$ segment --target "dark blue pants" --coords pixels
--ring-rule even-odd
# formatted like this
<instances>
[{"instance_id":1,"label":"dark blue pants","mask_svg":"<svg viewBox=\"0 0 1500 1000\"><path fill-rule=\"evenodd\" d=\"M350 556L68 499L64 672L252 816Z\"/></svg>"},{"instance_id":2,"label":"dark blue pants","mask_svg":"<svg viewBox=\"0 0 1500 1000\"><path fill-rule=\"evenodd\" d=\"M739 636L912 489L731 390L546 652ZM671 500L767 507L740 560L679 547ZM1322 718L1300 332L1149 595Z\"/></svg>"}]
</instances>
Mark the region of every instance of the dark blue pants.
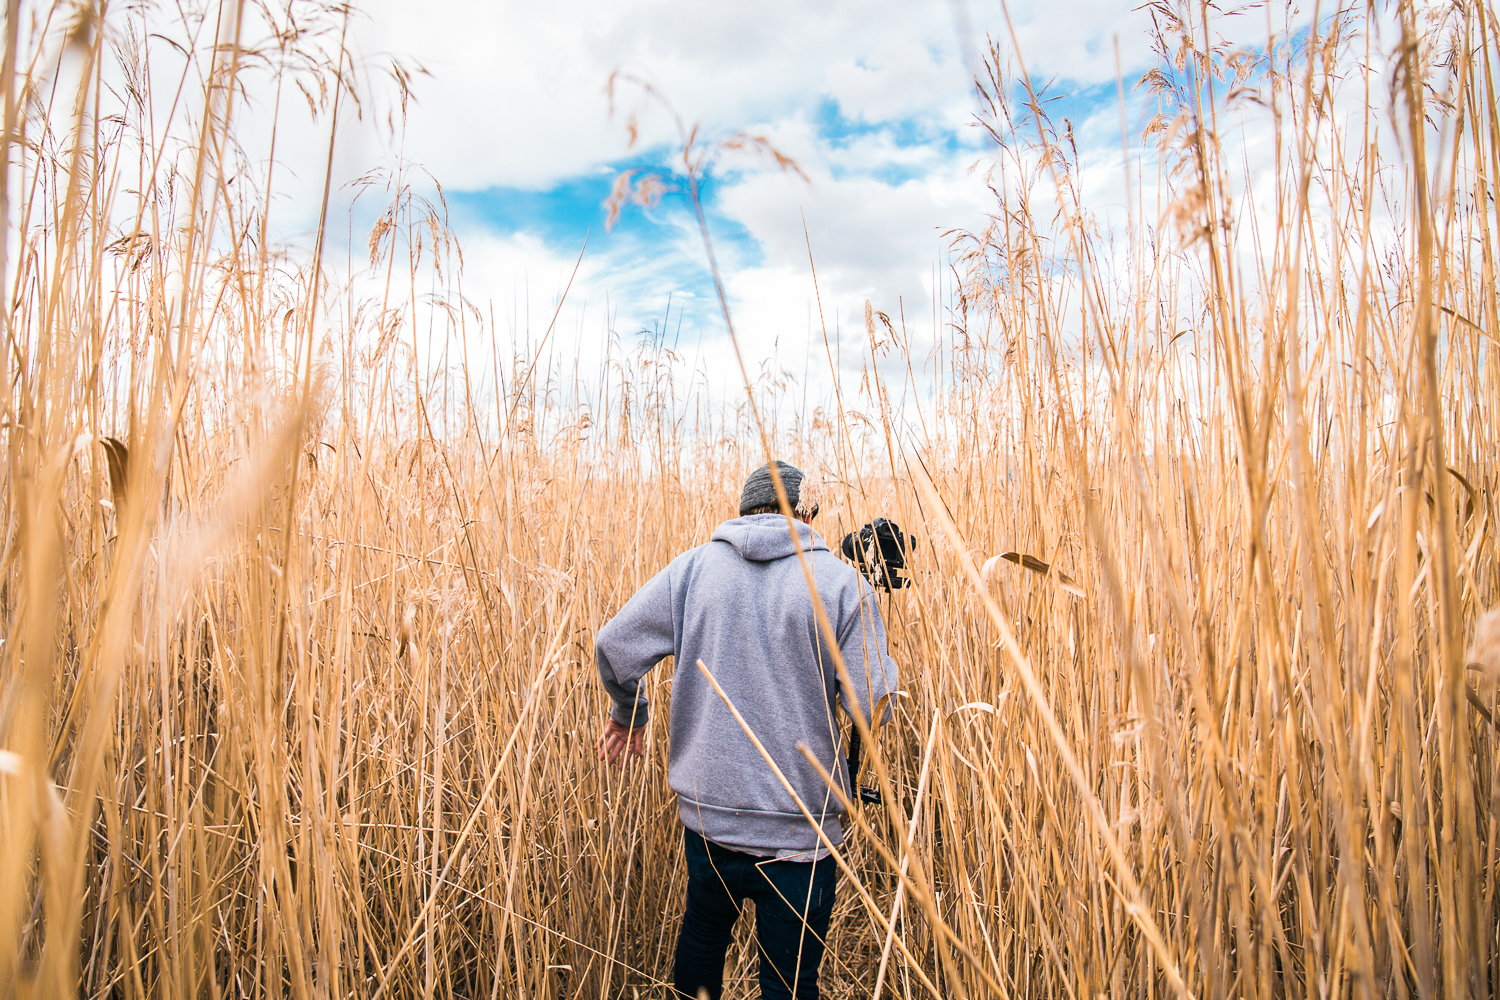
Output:
<instances>
[{"instance_id":1,"label":"dark blue pants","mask_svg":"<svg viewBox=\"0 0 1500 1000\"><path fill-rule=\"evenodd\" d=\"M693 830L684 831L688 879L686 908L675 957L674 986L679 995L696 1000L700 989L712 1000L721 998L726 954L743 901L748 898L755 902L761 997L818 1000L817 980L834 901L837 868L832 858L814 862L762 859L710 843Z\"/></svg>"}]
</instances>

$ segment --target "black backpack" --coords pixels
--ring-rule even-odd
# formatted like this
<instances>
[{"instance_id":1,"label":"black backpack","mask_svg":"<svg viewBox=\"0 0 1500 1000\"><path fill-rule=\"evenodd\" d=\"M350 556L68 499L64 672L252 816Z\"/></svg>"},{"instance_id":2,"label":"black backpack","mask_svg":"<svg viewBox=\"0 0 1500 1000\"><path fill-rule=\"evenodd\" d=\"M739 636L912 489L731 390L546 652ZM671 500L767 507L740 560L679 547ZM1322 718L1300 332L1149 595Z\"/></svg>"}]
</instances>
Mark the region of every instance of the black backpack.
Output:
<instances>
[{"instance_id":1,"label":"black backpack","mask_svg":"<svg viewBox=\"0 0 1500 1000\"><path fill-rule=\"evenodd\" d=\"M910 583L909 579L899 576L899 571L904 570L916 544L916 536L903 533L897 523L887 518L879 518L861 527L857 533L846 534L840 546L843 556L856 565L872 586L886 590L900 589Z\"/></svg>"}]
</instances>

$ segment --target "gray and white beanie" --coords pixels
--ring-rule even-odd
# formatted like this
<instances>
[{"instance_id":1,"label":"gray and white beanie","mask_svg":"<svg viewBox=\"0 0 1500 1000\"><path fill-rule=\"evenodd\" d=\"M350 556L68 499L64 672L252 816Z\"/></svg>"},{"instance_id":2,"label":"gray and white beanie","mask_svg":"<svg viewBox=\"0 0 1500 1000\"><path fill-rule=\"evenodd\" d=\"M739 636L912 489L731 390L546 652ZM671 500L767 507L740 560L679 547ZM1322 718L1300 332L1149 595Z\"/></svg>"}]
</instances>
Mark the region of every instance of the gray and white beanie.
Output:
<instances>
[{"instance_id":1,"label":"gray and white beanie","mask_svg":"<svg viewBox=\"0 0 1500 1000\"><path fill-rule=\"evenodd\" d=\"M807 481L801 470L784 462L777 460L776 465L790 504L797 516L810 517L817 513L816 484ZM779 504L769 463L754 470L744 483L738 509L743 517L746 511ZM808 489L803 489L805 481Z\"/></svg>"}]
</instances>

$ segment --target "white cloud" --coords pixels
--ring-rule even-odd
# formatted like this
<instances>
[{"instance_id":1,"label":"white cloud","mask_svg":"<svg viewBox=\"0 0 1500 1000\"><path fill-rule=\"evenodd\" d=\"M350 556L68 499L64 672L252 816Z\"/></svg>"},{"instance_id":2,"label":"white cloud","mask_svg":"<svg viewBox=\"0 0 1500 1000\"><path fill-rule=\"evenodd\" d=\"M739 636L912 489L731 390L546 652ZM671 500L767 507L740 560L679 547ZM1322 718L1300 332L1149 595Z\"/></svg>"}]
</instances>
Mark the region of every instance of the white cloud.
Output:
<instances>
[{"instance_id":1,"label":"white cloud","mask_svg":"<svg viewBox=\"0 0 1500 1000\"><path fill-rule=\"evenodd\" d=\"M751 121L777 120L830 98L852 120L876 123L911 117L938 118L948 125L972 108L971 89L956 25L967 22L969 59L978 58L987 32L1008 52L1009 35L998 6L969 4L957 19L951 3L766 1L758 4L707 4L681 0L644 0L615 4L570 0L542 4L513 0L454 0L424 4L373 0L357 29L357 43L364 52L404 55L421 63L433 75L417 81L417 102L408 113L405 153L432 169L444 183L464 190L496 185L543 187L621 156L623 141L620 120L611 125L603 87L614 69L636 73L656 84L689 122L703 119L710 127L737 128ZM1114 39L1118 35L1125 73L1137 72L1150 61L1147 14L1117 0L1072 0L1060 16L1058 4L1035 1L1012 5L1017 34L1033 74L1091 84L1115 78ZM647 141L668 139L668 123L659 116L645 120Z\"/></svg>"},{"instance_id":2,"label":"white cloud","mask_svg":"<svg viewBox=\"0 0 1500 1000\"><path fill-rule=\"evenodd\" d=\"M1105 83L1117 79L1117 66L1127 75L1152 61L1148 34L1152 20L1142 4L1121 3L1117 0L1068 0L1064 3L1028 3L1011 5L1016 40L1028 71L1038 79L1057 77L1083 84ZM1008 29L993 32L1005 52L1013 51ZM1119 64L1115 54L1116 42L1119 47Z\"/></svg>"},{"instance_id":3,"label":"white cloud","mask_svg":"<svg viewBox=\"0 0 1500 1000\"><path fill-rule=\"evenodd\" d=\"M863 301L868 298L880 309L895 315L902 300L908 311L925 316L932 289L931 270L941 262L945 231L958 227L976 227L983 224L984 189L979 179L968 175L960 164L951 163L924 176L891 184L863 174L836 178L822 171L815 173L812 190L770 173L748 177L720 194L721 210L741 223L761 245L767 264L761 269L775 274L790 268L799 273L807 296L813 291L808 246L817 269L827 318L831 324L835 308L862 328ZM794 316L801 302L788 301L788 310ZM770 313L763 301L757 308L761 316Z\"/></svg>"},{"instance_id":4,"label":"white cloud","mask_svg":"<svg viewBox=\"0 0 1500 1000\"><path fill-rule=\"evenodd\" d=\"M862 338L864 300L895 317L901 302L921 344L935 338L933 301L945 284L942 232L981 226L993 200L970 166L987 153L979 131L963 127L976 107L969 77L989 35L1012 68L1009 31L998 4L769 1L754 5L645 0L614 4L565 0L543 5L512 0L414 4L375 0L357 34L360 48L410 56L429 69L408 112L401 154L427 167L449 190L550 189L560 181L606 170L626 154L623 121L638 93L633 90L611 123L603 85L615 68L635 73L659 87L689 123L702 119L710 139L747 126L768 135L813 178L811 188L777 171L726 161L718 165L715 211L739 226L760 251L757 264L724 231L719 233L720 262L752 369L773 355L795 374L823 347L806 247L810 238L826 322ZM1015 32L1031 74L1063 91L1091 86L1094 102L1073 114L1089 202L1109 206L1107 222L1123 217L1124 177L1115 87L1106 86L1123 73L1127 96L1141 70L1153 63L1149 12L1114 0L1011 3ZM688 297L704 265L696 230L683 213L656 215L671 226L650 253L628 243L591 251L564 311L563 329L587 352L610 328L626 336L663 318L669 299L708 336L693 352L700 365L728 364L714 302ZM521 316L520 298L552 301L564 285L575 247L552 246L532 232L500 233L470 223L461 234L467 248L466 295L494 301L499 314ZM1215 19L1214 30L1237 32L1240 44L1265 37L1267 21L1253 17ZM672 138L668 118L657 112L641 118L643 146L662 149ZM831 103L839 113L852 134L829 134L826 110ZM546 326L534 307L518 338Z\"/></svg>"},{"instance_id":5,"label":"white cloud","mask_svg":"<svg viewBox=\"0 0 1500 1000\"><path fill-rule=\"evenodd\" d=\"M359 33L364 50L410 54L434 74L419 82L419 103L409 114L406 150L449 184L470 190L496 184L539 187L621 156L623 143L621 122L610 124L603 86L615 68L638 74L656 84L689 122L704 118L711 127L738 127L747 122L777 118L827 97L839 102L851 117L880 121L968 101L967 77L954 44L952 19L944 5L807 4L792 0L756 4L708 4L661 0L615 5L563 1L552 4L456 2L420 5L377 0ZM647 141L668 138L667 122L660 116L645 120Z\"/></svg>"}]
</instances>

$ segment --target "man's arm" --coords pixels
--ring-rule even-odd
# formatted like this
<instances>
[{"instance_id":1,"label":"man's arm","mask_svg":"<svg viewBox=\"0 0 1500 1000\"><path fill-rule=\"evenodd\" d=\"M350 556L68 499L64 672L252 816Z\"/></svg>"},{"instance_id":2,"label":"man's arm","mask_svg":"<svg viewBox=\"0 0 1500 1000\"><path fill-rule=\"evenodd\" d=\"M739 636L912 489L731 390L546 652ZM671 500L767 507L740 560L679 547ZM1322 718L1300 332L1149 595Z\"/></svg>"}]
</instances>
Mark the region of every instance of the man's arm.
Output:
<instances>
[{"instance_id":1,"label":"man's arm","mask_svg":"<svg viewBox=\"0 0 1500 1000\"><path fill-rule=\"evenodd\" d=\"M675 649L675 635L668 570L662 570L631 598L615 617L599 630L595 637L596 663L600 678L613 703L608 723L598 743L601 757L613 763L626 753L642 756L642 730L648 718L648 699L639 689L640 678Z\"/></svg>"},{"instance_id":2,"label":"man's arm","mask_svg":"<svg viewBox=\"0 0 1500 1000\"><path fill-rule=\"evenodd\" d=\"M897 666L888 654L885 628L872 590L862 587L862 591L856 611L843 623L840 637L840 651L853 686L853 692L840 683L840 699L846 713L852 714L857 710L874 728L887 720L891 713L889 696L898 690ZM884 704L879 718L871 718L872 708Z\"/></svg>"}]
</instances>

